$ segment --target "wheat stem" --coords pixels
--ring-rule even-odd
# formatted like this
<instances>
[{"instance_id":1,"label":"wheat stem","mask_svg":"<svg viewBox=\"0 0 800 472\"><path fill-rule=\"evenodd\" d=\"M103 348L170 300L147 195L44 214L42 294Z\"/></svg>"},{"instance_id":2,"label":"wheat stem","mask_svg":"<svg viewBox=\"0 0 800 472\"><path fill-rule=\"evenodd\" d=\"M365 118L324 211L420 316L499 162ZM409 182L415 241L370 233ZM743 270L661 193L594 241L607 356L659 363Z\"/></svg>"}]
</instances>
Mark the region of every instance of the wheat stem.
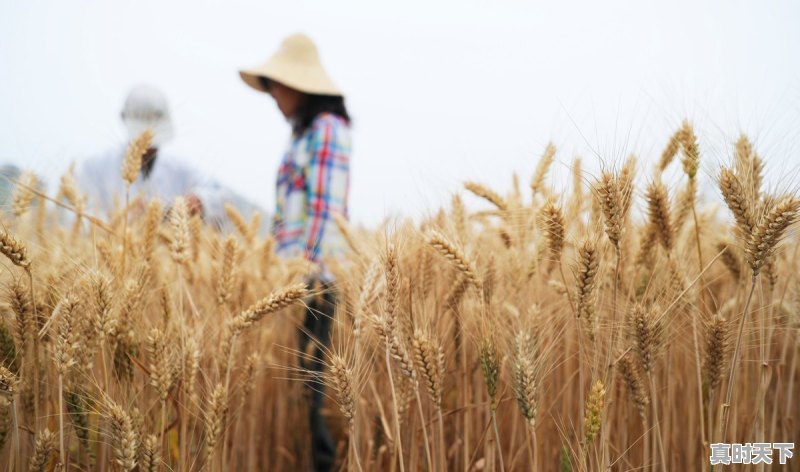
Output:
<instances>
[{"instance_id":1,"label":"wheat stem","mask_svg":"<svg viewBox=\"0 0 800 472\"><path fill-rule=\"evenodd\" d=\"M772 309L773 305L773 296L774 290L770 283L769 298L769 316L759 316L760 348L760 368L759 383L756 398L756 440L761 443L765 442L766 420L766 396L771 378L771 369L768 361L767 346L767 342L765 338L766 329L765 322L771 322L773 313ZM759 464L758 470L763 472L764 468L764 464Z\"/></svg>"},{"instance_id":2,"label":"wheat stem","mask_svg":"<svg viewBox=\"0 0 800 472\"><path fill-rule=\"evenodd\" d=\"M720 441L724 441L727 433L734 383L743 334L749 308L756 285L758 275L755 273L752 277L751 285L744 308L740 324L729 376L725 402L722 406L721 434Z\"/></svg>"},{"instance_id":3,"label":"wheat stem","mask_svg":"<svg viewBox=\"0 0 800 472\"><path fill-rule=\"evenodd\" d=\"M161 415L160 427L159 445L163 445L164 441L164 435L167 427L167 423L166 418L167 418L166 411L166 401L162 400L160 405Z\"/></svg>"},{"instance_id":4,"label":"wheat stem","mask_svg":"<svg viewBox=\"0 0 800 472\"><path fill-rule=\"evenodd\" d=\"M445 444L444 427L442 408L441 405L437 407L438 424L439 446L439 452L440 470L447 470L446 443Z\"/></svg>"},{"instance_id":5,"label":"wheat stem","mask_svg":"<svg viewBox=\"0 0 800 472\"><path fill-rule=\"evenodd\" d=\"M363 472L363 468L359 457L357 440L355 424L350 427L350 431L351 439L350 437L352 459L355 464L358 471Z\"/></svg>"},{"instance_id":6,"label":"wheat stem","mask_svg":"<svg viewBox=\"0 0 800 472\"><path fill-rule=\"evenodd\" d=\"M607 356L605 384L610 386L610 392L614 392L615 388L616 378L613 374L612 353L616 352L617 328L616 320L618 287L621 252L618 246L615 246L615 260L614 281L612 295L612 309L611 324L610 328L611 334ZM601 460L600 464L604 469L608 468L607 460L610 458L609 445L607 438L608 424L612 415L608 414L603 418L604 426L601 432L601 441L603 445Z\"/></svg>"},{"instance_id":7,"label":"wheat stem","mask_svg":"<svg viewBox=\"0 0 800 472\"><path fill-rule=\"evenodd\" d=\"M700 356L697 329L697 313L692 313L692 331L695 357L698 397L698 407L700 423L701 439L704 448L707 447L706 431L705 424L704 406L702 388L702 378ZM702 288L698 292L702 298L703 288L707 286L702 276L703 260L697 215L695 203L693 198L691 207L694 223L694 229L699 268L701 272L700 283ZM702 469L706 471L707 465L705 461L703 461ZM712 299L713 301L713 294L711 294Z\"/></svg>"},{"instance_id":8,"label":"wheat stem","mask_svg":"<svg viewBox=\"0 0 800 472\"><path fill-rule=\"evenodd\" d=\"M10 402L11 407L13 431L12 430L13 450L13 456L15 459L15 466L17 471L22 471L22 453L20 448L19 427L16 402L12 395Z\"/></svg>"},{"instance_id":9,"label":"wheat stem","mask_svg":"<svg viewBox=\"0 0 800 472\"><path fill-rule=\"evenodd\" d=\"M64 418L63 395L63 374L58 374L58 387L59 409L59 432L60 454L60 461L61 467L63 467L65 471L68 469L68 465L66 461L64 434Z\"/></svg>"},{"instance_id":10,"label":"wheat stem","mask_svg":"<svg viewBox=\"0 0 800 472\"><path fill-rule=\"evenodd\" d=\"M531 468L531 470L537 470L539 469L536 467L534 449L536 447L531 444L535 444L535 431L533 426L526 425L526 447L528 455L529 465Z\"/></svg>"},{"instance_id":11,"label":"wheat stem","mask_svg":"<svg viewBox=\"0 0 800 472\"><path fill-rule=\"evenodd\" d=\"M32 377L34 396L34 427L39 418L40 407L39 402L40 387L39 384L40 359L39 354L39 336L35 334L36 321L38 318L37 306L34 289L34 279L29 265L26 270L28 276L32 310L33 316L31 335L34 360L34 371Z\"/></svg>"},{"instance_id":12,"label":"wheat stem","mask_svg":"<svg viewBox=\"0 0 800 472\"><path fill-rule=\"evenodd\" d=\"M433 470L434 465L430 449L430 443L427 432L426 421L422 407L421 397L420 397L418 384L415 387L415 393L418 407L418 411L421 423L421 427L423 434L423 440L425 444L425 449L427 464L429 470Z\"/></svg>"},{"instance_id":13,"label":"wheat stem","mask_svg":"<svg viewBox=\"0 0 800 472\"><path fill-rule=\"evenodd\" d=\"M500 464L500 468L501 472L505 471L503 456L502 445L500 438L499 430L497 425L496 410L492 408L491 414L492 424L494 431L496 443L496 450L497 448Z\"/></svg>"},{"instance_id":14,"label":"wheat stem","mask_svg":"<svg viewBox=\"0 0 800 472\"><path fill-rule=\"evenodd\" d=\"M458 330L457 338L459 341L459 354L461 366L463 385L461 389L461 401L466 405L470 400L470 396L472 384L469 380L470 379L467 355L464 337L464 329L460 322L457 324ZM462 460L465 472L469 470L470 460L469 448L471 435L471 418L467 409L463 409L462 413L463 427L463 437Z\"/></svg>"},{"instance_id":15,"label":"wheat stem","mask_svg":"<svg viewBox=\"0 0 800 472\"><path fill-rule=\"evenodd\" d=\"M391 354L388 340L385 344L385 360L392 398L394 412L395 432L395 449L399 456L400 471L405 472L404 458L403 455L401 433L399 417L399 411L395 387L390 360Z\"/></svg>"},{"instance_id":16,"label":"wheat stem","mask_svg":"<svg viewBox=\"0 0 800 472\"><path fill-rule=\"evenodd\" d=\"M656 440L661 458L661 463L660 463L662 472L667 472L667 457L664 450L663 440L661 434L661 428L658 409L658 399L654 377L650 371L647 372L650 385L651 393L651 398L654 426L656 436Z\"/></svg>"},{"instance_id":17,"label":"wheat stem","mask_svg":"<svg viewBox=\"0 0 800 472\"><path fill-rule=\"evenodd\" d=\"M566 279L565 274L563 270L563 265L560 260L558 262L559 270L562 281L564 285L564 289L566 292L566 297L568 301L570 306L571 312L576 313L574 302L573 304L572 298L570 294Z\"/></svg>"}]
</instances>

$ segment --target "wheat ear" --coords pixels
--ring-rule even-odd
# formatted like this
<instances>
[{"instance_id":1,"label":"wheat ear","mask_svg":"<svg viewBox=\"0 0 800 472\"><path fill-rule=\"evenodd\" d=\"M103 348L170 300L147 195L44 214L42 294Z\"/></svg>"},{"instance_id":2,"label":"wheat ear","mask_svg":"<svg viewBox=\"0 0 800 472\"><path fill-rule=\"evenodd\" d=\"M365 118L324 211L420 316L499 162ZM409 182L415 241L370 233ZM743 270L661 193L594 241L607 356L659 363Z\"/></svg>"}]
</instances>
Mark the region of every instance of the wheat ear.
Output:
<instances>
[{"instance_id":1,"label":"wheat ear","mask_svg":"<svg viewBox=\"0 0 800 472\"><path fill-rule=\"evenodd\" d=\"M426 239L426 243L437 251L442 256L455 266L472 285L478 293L479 297L483 298L483 284L474 265L466 256L460 247L450 241L443 234L433 229L428 235Z\"/></svg>"},{"instance_id":2,"label":"wheat ear","mask_svg":"<svg viewBox=\"0 0 800 472\"><path fill-rule=\"evenodd\" d=\"M50 457L56 448L56 435L46 428L36 435L34 454L29 464L29 472L45 472L47 469L47 465L50 461Z\"/></svg>"},{"instance_id":3,"label":"wheat ear","mask_svg":"<svg viewBox=\"0 0 800 472\"><path fill-rule=\"evenodd\" d=\"M657 230L659 240L666 251L668 252L672 250L674 241L674 232L670 217L668 197L666 188L661 182L653 182L648 186L646 197L648 205L648 216L651 223Z\"/></svg>"},{"instance_id":4,"label":"wheat ear","mask_svg":"<svg viewBox=\"0 0 800 472\"><path fill-rule=\"evenodd\" d=\"M108 400L108 414L111 425L111 438L115 456L115 462L125 471L129 471L135 468L137 463L136 459L139 446L139 439L131 415L127 412L122 407L111 400Z\"/></svg>"},{"instance_id":5,"label":"wheat ear","mask_svg":"<svg viewBox=\"0 0 800 472\"><path fill-rule=\"evenodd\" d=\"M530 184L531 190L534 196L542 191L547 174L554 161L556 150L555 146L551 143L548 143L543 154L538 163Z\"/></svg>"},{"instance_id":6,"label":"wheat ear","mask_svg":"<svg viewBox=\"0 0 800 472\"><path fill-rule=\"evenodd\" d=\"M503 213L507 212L508 208L508 203L505 199L488 187L482 184L474 182L466 182L464 185L467 190L480 197L485 199L498 208Z\"/></svg>"}]
</instances>

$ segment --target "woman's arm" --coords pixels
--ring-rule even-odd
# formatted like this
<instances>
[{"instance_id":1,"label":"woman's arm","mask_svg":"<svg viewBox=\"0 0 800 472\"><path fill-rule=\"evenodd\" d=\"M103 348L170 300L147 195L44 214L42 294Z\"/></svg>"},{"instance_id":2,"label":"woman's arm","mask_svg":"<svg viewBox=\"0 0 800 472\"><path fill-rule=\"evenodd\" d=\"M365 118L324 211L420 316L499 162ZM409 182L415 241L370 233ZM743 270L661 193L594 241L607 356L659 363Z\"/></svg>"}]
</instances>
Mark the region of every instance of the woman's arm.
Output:
<instances>
[{"instance_id":1,"label":"woman's arm","mask_svg":"<svg viewBox=\"0 0 800 472\"><path fill-rule=\"evenodd\" d=\"M316 262L320 257L323 247L340 243L340 236L333 220L334 214L338 213L346 216L349 179L350 141L348 128L335 117L329 116L317 120L312 128L311 156L306 170L306 193L307 201L306 210L307 214L305 229L305 257Z\"/></svg>"}]
</instances>

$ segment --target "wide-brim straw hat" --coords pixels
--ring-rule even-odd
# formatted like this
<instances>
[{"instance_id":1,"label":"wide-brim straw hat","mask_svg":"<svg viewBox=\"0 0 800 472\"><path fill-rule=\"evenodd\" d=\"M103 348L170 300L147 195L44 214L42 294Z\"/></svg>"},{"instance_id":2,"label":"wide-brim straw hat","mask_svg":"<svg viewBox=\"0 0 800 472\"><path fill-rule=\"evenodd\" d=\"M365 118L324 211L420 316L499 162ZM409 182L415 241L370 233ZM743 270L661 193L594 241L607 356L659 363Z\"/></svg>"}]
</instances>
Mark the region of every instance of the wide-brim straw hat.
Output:
<instances>
[{"instance_id":1,"label":"wide-brim straw hat","mask_svg":"<svg viewBox=\"0 0 800 472\"><path fill-rule=\"evenodd\" d=\"M308 36L298 33L285 38L278 49L264 64L254 68L240 70L240 76L251 87L262 92L268 92L264 87L260 78L263 77L308 94L336 96L342 96L343 94L326 72L322 64L315 44Z\"/></svg>"}]
</instances>

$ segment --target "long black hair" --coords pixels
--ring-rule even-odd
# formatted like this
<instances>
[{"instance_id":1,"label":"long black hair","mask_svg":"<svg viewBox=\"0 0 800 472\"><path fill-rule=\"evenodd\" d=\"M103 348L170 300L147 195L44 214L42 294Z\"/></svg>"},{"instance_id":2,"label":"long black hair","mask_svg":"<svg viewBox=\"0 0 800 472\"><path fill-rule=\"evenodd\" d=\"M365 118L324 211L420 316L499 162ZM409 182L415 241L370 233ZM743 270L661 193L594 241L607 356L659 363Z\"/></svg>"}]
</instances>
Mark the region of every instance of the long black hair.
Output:
<instances>
[{"instance_id":1,"label":"long black hair","mask_svg":"<svg viewBox=\"0 0 800 472\"><path fill-rule=\"evenodd\" d=\"M291 119L293 135L300 136L309 129L312 123L317 116L322 113L331 113L343 119L349 124L351 120L346 107L344 97L342 96L323 95L303 93L304 97L300 104L299 108ZM262 86L269 91L270 84L270 80L263 76L259 78Z\"/></svg>"}]
</instances>

